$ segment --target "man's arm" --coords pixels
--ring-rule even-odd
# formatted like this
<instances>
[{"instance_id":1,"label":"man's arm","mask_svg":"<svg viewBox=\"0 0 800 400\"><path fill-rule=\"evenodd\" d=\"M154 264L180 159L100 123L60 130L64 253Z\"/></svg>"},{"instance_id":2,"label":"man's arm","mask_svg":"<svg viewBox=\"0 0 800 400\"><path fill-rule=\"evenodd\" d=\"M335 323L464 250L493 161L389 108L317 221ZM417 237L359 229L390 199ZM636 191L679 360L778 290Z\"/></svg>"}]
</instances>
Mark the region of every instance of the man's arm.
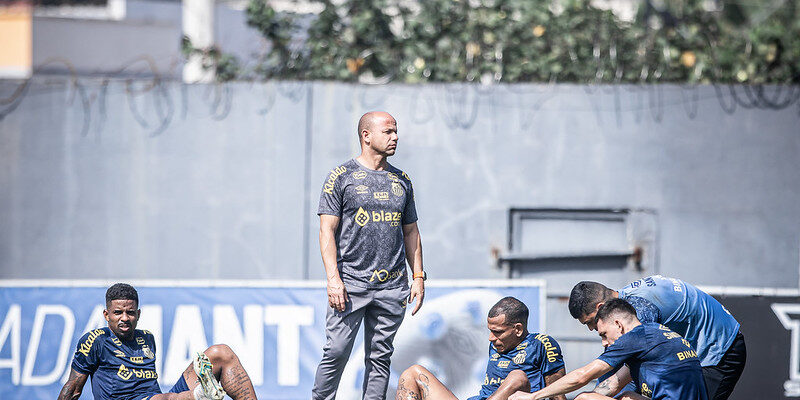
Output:
<instances>
[{"instance_id":1,"label":"man's arm","mask_svg":"<svg viewBox=\"0 0 800 400\"><path fill-rule=\"evenodd\" d=\"M562 368L551 374L544 377L546 385L547 387L559 379L565 376L566 372L565 373L565 368ZM552 400L566 400L565 395L557 395L550 398Z\"/></svg>"},{"instance_id":2,"label":"man's arm","mask_svg":"<svg viewBox=\"0 0 800 400\"><path fill-rule=\"evenodd\" d=\"M344 311L347 300L347 294L343 283L339 274L337 263L337 251L335 233L340 221L340 217L332 215L320 214L320 229L319 234L320 250L326 274L329 305L337 311Z\"/></svg>"},{"instance_id":3,"label":"man's arm","mask_svg":"<svg viewBox=\"0 0 800 400\"><path fill-rule=\"evenodd\" d=\"M73 368L72 368L68 379L58 396L57 400L77 400L81 396L83 388L88 378L88 375L78 372Z\"/></svg>"},{"instance_id":4,"label":"man's arm","mask_svg":"<svg viewBox=\"0 0 800 400\"><path fill-rule=\"evenodd\" d=\"M612 369L610 365L600 360L595 360L590 363L582 367L572 371L556 381L542 389L534 393L530 393L518 392L512 395L508 400L536 400L556 396L554 395L565 394L580 388Z\"/></svg>"},{"instance_id":5,"label":"man's arm","mask_svg":"<svg viewBox=\"0 0 800 400\"><path fill-rule=\"evenodd\" d=\"M613 397L632 380L632 379L628 365L624 365L613 375L598 384L593 391L593 392L604 395L604 396Z\"/></svg>"},{"instance_id":6,"label":"man's arm","mask_svg":"<svg viewBox=\"0 0 800 400\"><path fill-rule=\"evenodd\" d=\"M421 239L418 228L417 223L413 222L402 226L403 232L406 257L409 265L412 270L412 274L420 274L423 272ZM411 314L413 315L420 309L424 300L424 280L421 278L413 279L410 291L409 303L413 303L416 298L417 303Z\"/></svg>"}]
</instances>

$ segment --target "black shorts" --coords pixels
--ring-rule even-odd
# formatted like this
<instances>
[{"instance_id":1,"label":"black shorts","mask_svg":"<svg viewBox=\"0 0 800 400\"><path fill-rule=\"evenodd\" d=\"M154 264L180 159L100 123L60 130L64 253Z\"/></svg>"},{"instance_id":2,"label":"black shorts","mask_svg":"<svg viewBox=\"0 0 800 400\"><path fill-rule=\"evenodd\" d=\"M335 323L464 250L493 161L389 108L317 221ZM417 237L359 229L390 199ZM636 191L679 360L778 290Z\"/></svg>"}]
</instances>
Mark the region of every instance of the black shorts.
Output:
<instances>
[{"instance_id":1,"label":"black shorts","mask_svg":"<svg viewBox=\"0 0 800 400\"><path fill-rule=\"evenodd\" d=\"M702 370L708 395L708 400L726 400L731 394L743 371L746 361L746 348L743 334L739 332L733 342L720 361L716 366L711 366L703 367Z\"/></svg>"}]
</instances>

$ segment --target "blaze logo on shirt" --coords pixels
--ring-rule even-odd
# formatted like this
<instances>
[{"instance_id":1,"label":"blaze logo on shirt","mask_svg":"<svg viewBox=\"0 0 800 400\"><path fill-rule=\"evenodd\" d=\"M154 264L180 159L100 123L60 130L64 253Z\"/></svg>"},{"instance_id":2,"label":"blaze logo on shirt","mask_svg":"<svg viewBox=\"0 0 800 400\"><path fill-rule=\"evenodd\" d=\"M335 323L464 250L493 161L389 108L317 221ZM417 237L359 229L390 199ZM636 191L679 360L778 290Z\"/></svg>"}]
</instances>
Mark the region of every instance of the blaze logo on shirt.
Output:
<instances>
[{"instance_id":1,"label":"blaze logo on shirt","mask_svg":"<svg viewBox=\"0 0 800 400\"><path fill-rule=\"evenodd\" d=\"M395 196L400 197L404 194L404 191L403 186L396 182L392 182L391 189L392 192Z\"/></svg>"},{"instance_id":2,"label":"blaze logo on shirt","mask_svg":"<svg viewBox=\"0 0 800 400\"><path fill-rule=\"evenodd\" d=\"M86 340L79 347L78 351L85 356L88 356L93 344L97 338L101 335L105 333L102 329L96 329L91 332L88 336Z\"/></svg>"},{"instance_id":3,"label":"blaze logo on shirt","mask_svg":"<svg viewBox=\"0 0 800 400\"><path fill-rule=\"evenodd\" d=\"M367 172L365 171L357 171L353 173L352 174L351 176L355 179L359 180L364 178L367 176Z\"/></svg>"},{"instance_id":4,"label":"blaze logo on shirt","mask_svg":"<svg viewBox=\"0 0 800 400\"><path fill-rule=\"evenodd\" d=\"M117 374L121 379L126 380L130 379L132 377L133 373L132 371L127 368L122 364L121 363L117 373Z\"/></svg>"},{"instance_id":5,"label":"blaze logo on shirt","mask_svg":"<svg viewBox=\"0 0 800 400\"><path fill-rule=\"evenodd\" d=\"M517 364L523 364L525 360L525 358L527 354L525 350L521 350L513 359L513 361Z\"/></svg>"},{"instance_id":6,"label":"blaze logo on shirt","mask_svg":"<svg viewBox=\"0 0 800 400\"><path fill-rule=\"evenodd\" d=\"M363 208L359 207L358 211L355 216L355 221L359 226L364 227L369 221L369 215Z\"/></svg>"}]
</instances>

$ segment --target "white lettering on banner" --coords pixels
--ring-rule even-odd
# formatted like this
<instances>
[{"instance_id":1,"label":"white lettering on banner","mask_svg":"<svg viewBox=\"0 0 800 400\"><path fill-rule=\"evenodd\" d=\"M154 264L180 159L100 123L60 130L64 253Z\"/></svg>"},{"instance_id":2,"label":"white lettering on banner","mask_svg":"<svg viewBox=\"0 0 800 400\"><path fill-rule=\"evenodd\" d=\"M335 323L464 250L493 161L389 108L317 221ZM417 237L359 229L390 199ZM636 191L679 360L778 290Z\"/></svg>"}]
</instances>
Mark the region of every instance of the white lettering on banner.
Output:
<instances>
[{"instance_id":1,"label":"white lettering on banner","mask_svg":"<svg viewBox=\"0 0 800 400\"><path fill-rule=\"evenodd\" d=\"M264 320L266 325L277 325L277 369L278 373L277 381L280 386L297 386L299 382L299 376L300 326L309 326L313 324L314 314L313 306L286 305L274 306L266 306L264 310Z\"/></svg>"},{"instance_id":2,"label":"white lettering on banner","mask_svg":"<svg viewBox=\"0 0 800 400\"><path fill-rule=\"evenodd\" d=\"M167 382L174 382L178 380L181 374L186 368L191 361L195 352L205 350L208 346L203 325L199 306L195 305L179 305L176 308L165 361L163 379Z\"/></svg>"},{"instance_id":3,"label":"white lettering on banner","mask_svg":"<svg viewBox=\"0 0 800 400\"><path fill-rule=\"evenodd\" d=\"M213 310L213 331L214 335L213 342L227 344L238 356L243 366L248 373L254 386L259 386L263 384L264 366L264 326L263 311L260 305L251 304L243 306L243 315L244 325L243 330L241 324L232 305L214 305Z\"/></svg>"},{"instance_id":4,"label":"white lettering on banner","mask_svg":"<svg viewBox=\"0 0 800 400\"><path fill-rule=\"evenodd\" d=\"M784 328L791 331L790 363L789 368L789 380L785 381L784 386L786 397L800 397L800 321L797 317L800 313L800 304L785 304L775 303L770 306L777 316Z\"/></svg>"},{"instance_id":5,"label":"white lettering on banner","mask_svg":"<svg viewBox=\"0 0 800 400\"><path fill-rule=\"evenodd\" d=\"M4 320L0 329L0 350L3 349L10 336L11 344L11 356L7 359L0 359L0 369L10 368L12 381L13 385L19 385L20 381L20 359L21 315L21 308L19 304L12 304L9 308Z\"/></svg>"},{"instance_id":6,"label":"white lettering on banner","mask_svg":"<svg viewBox=\"0 0 800 400\"><path fill-rule=\"evenodd\" d=\"M36 311L31 336L27 350L24 365L22 379L22 384L32 386L42 386L52 384L58 380L65 368L67 359L69 357L71 341L75 326L75 319L71 310L67 307L63 305L38 305ZM33 376L33 371L38 352L45 320L48 315L56 315L61 316L64 321L61 342L57 352L57 359L52 371L44 375Z\"/></svg>"}]
</instances>

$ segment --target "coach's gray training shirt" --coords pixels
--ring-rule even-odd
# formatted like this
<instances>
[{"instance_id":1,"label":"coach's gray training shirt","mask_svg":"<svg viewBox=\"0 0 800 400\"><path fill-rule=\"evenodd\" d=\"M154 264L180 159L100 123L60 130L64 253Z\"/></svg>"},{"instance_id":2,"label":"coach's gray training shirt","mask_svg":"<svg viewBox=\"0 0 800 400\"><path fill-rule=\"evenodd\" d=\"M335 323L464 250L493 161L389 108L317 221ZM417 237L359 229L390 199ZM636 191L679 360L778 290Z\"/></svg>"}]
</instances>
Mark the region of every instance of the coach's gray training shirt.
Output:
<instances>
[{"instance_id":1,"label":"coach's gray training shirt","mask_svg":"<svg viewBox=\"0 0 800 400\"><path fill-rule=\"evenodd\" d=\"M404 242L402 226L417 221L412 185L409 177L402 171L390 165L383 171L370 170L352 159L331 171L323 186L318 209L318 215L326 214L341 217L336 233L337 253L337 265L344 284L365 288L375 289L400 287L407 284Z\"/></svg>"}]
</instances>

